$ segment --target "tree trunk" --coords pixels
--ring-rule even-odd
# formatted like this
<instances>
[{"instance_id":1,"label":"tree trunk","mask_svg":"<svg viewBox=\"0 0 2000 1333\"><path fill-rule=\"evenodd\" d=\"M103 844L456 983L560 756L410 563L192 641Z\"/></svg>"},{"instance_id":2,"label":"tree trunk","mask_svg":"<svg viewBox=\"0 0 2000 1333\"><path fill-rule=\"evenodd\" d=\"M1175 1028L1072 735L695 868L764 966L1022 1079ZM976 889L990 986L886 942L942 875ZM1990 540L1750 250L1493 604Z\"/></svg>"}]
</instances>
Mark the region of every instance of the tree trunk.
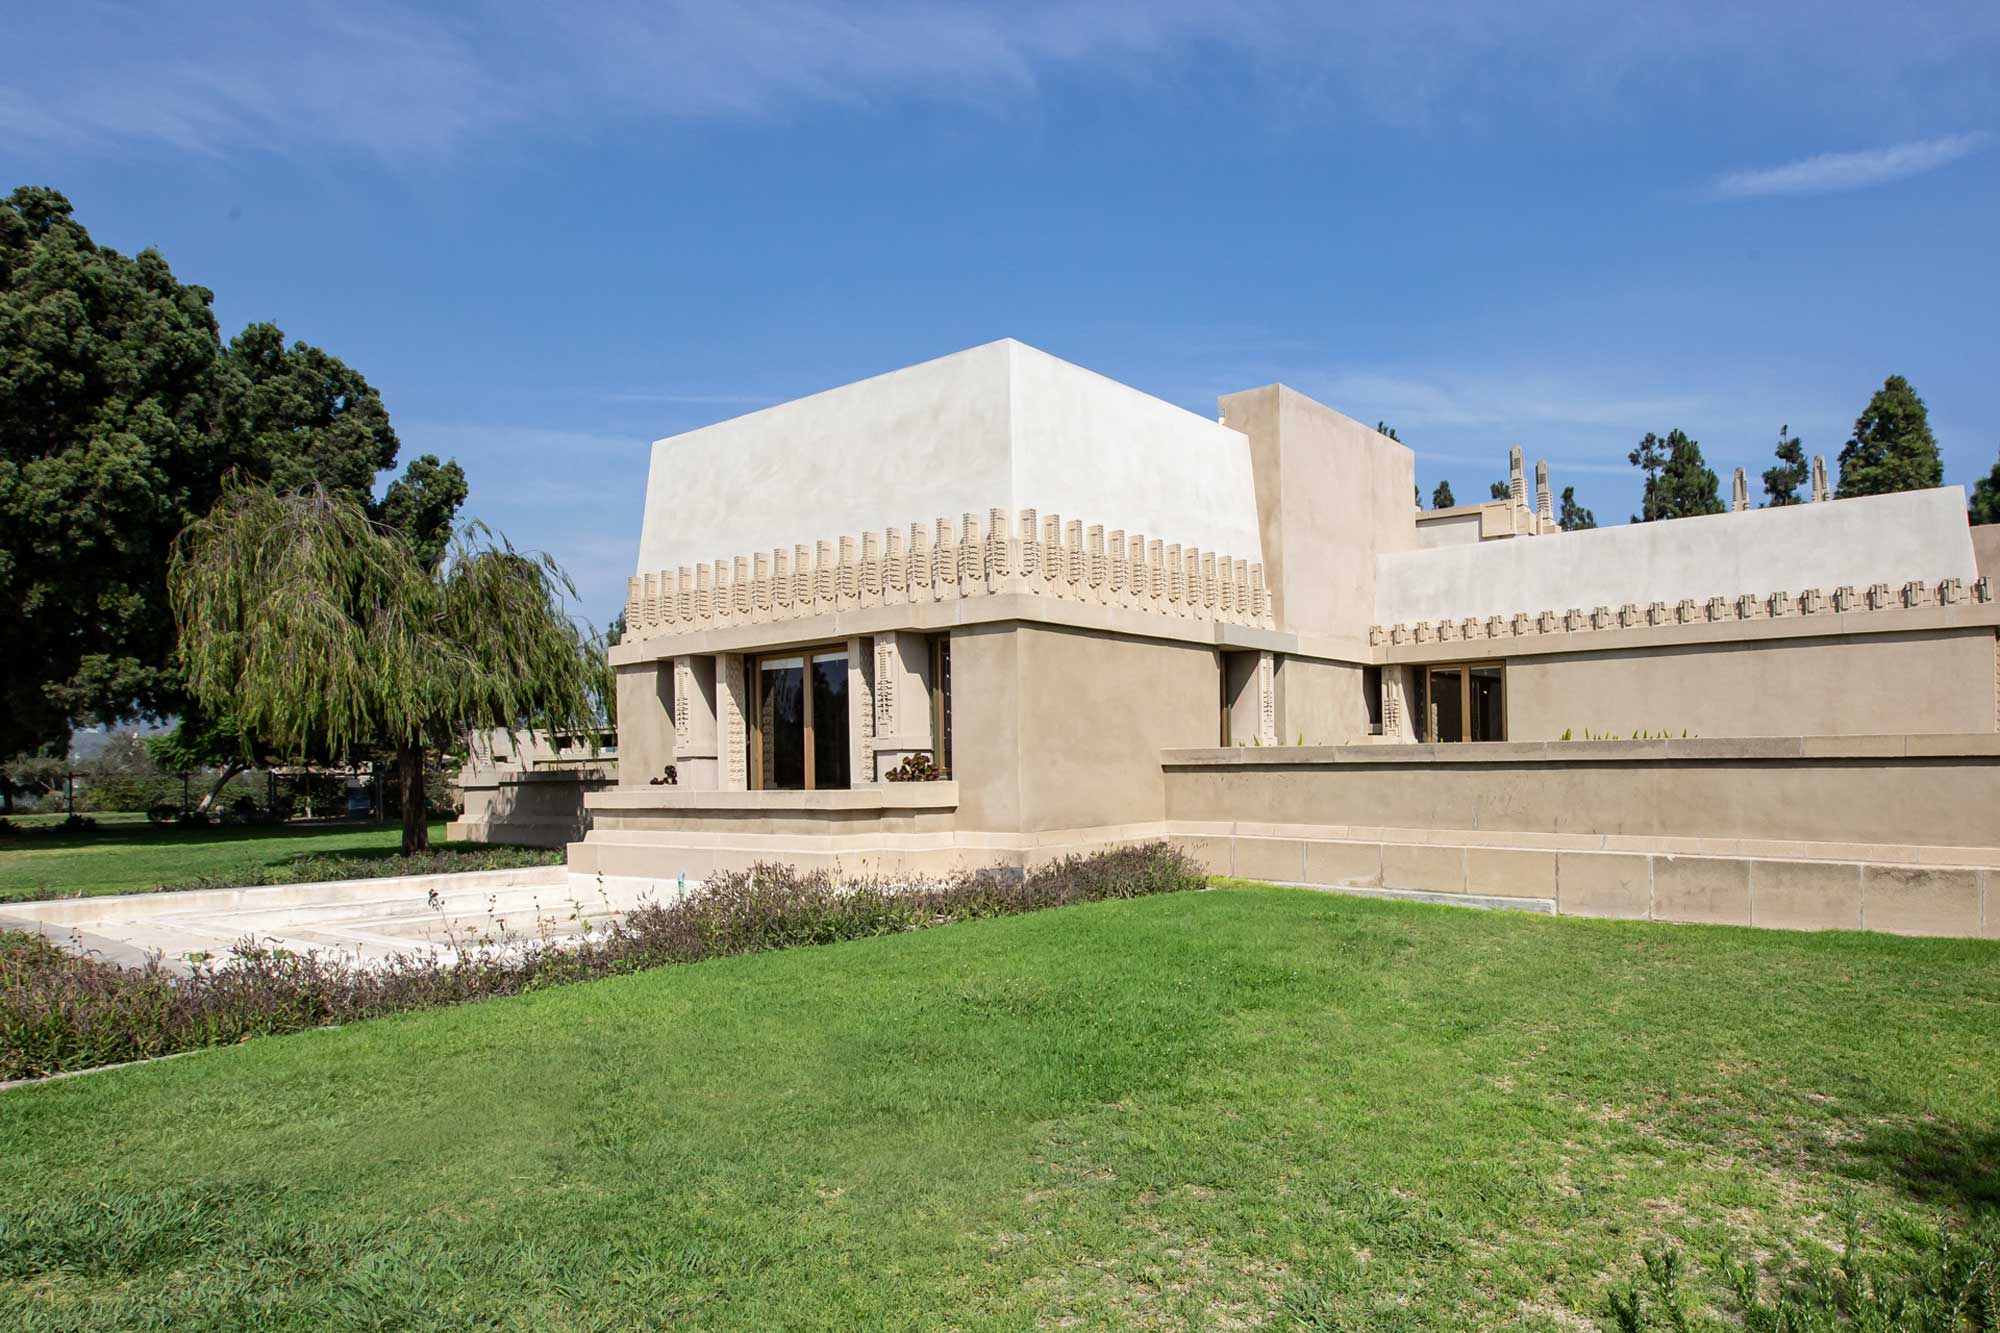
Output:
<instances>
[{"instance_id":1,"label":"tree trunk","mask_svg":"<svg viewBox=\"0 0 2000 1333\"><path fill-rule=\"evenodd\" d=\"M246 764L240 760L231 759L225 766L220 776L197 805L196 810L203 812L209 811L222 791L233 778L245 770Z\"/></svg>"},{"instance_id":2,"label":"tree trunk","mask_svg":"<svg viewBox=\"0 0 2000 1333\"><path fill-rule=\"evenodd\" d=\"M402 822L402 851L404 855L412 855L429 850L424 774L424 748L421 742L410 742L397 747L397 761L401 792Z\"/></svg>"}]
</instances>

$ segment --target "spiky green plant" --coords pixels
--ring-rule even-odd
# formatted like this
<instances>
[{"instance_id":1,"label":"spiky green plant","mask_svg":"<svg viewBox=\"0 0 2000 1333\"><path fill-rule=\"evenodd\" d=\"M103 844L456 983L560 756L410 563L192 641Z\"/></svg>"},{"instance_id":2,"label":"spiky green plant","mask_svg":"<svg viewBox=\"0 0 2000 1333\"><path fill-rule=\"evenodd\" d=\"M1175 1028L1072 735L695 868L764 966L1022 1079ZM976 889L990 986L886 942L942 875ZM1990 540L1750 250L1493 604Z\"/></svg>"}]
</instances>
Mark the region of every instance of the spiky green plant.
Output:
<instances>
[{"instance_id":1,"label":"spiky green plant","mask_svg":"<svg viewBox=\"0 0 2000 1333\"><path fill-rule=\"evenodd\" d=\"M350 754L373 745L394 749L402 785L403 853L427 849L423 772L426 748L446 746L469 729L540 727L589 735L601 724L607 674L601 646L578 631L563 608L575 587L549 556L520 552L476 522L460 531L444 559L432 567L394 530L372 520L355 500L317 487L281 494L262 487L230 487L206 516L188 525L177 540L167 579L179 631L179 657L193 698L284 752Z\"/></svg>"}]
</instances>

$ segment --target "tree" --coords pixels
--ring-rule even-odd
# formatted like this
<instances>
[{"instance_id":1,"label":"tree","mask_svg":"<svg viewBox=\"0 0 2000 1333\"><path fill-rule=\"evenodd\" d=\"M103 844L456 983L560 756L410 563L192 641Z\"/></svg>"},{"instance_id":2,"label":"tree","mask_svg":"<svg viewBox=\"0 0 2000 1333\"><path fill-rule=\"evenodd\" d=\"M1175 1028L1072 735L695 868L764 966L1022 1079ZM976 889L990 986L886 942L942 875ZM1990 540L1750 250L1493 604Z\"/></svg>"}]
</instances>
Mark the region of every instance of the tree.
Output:
<instances>
[{"instance_id":1,"label":"tree","mask_svg":"<svg viewBox=\"0 0 2000 1333\"><path fill-rule=\"evenodd\" d=\"M1392 440L1400 442L1396 429L1379 420L1376 429L1377 433L1383 435Z\"/></svg>"},{"instance_id":2,"label":"tree","mask_svg":"<svg viewBox=\"0 0 2000 1333\"><path fill-rule=\"evenodd\" d=\"M441 562L449 547L456 515L470 491L463 471L455 460L441 464L435 455L425 454L410 463L404 477L390 484L380 505L380 515L385 524L399 532L425 567L434 567Z\"/></svg>"},{"instance_id":3,"label":"tree","mask_svg":"<svg viewBox=\"0 0 2000 1333\"><path fill-rule=\"evenodd\" d=\"M1767 497L1766 507L1782 507L1802 503L1800 488L1809 483L1810 469L1800 438L1789 435L1789 425L1781 425L1778 443L1775 448L1778 464L1764 471L1762 477Z\"/></svg>"},{"instance_id":4,"label":"tree","mask_svg":"<svg viewBox=\"0 0 2000 1333\"><path fill-rule=\"evenodd\" d=\"M368 502L379 471L394 464L398 445L379 397L363 377L323 350L285 340L276 326L255 323L224 347L206 288L179 282L157 250L128 257L94 243L60 192L25 186L0 201L0 633L11 667L0 682L0 754L59 749L78 720L172 715L187 703L172 659L175 639L164 574L174 536L215 501L229 472L290 487L314 481ZM441 545L465 486L461 470L427 457L390 490L416 545Z\"/></svg>"},{"instance_id":5,"label":"tree","mask_svg":"<svg viewBox=\"0 0 2000 1333\"><path fill-rule=\"evenodd\" d=\"M0 753L54 749L67 741L71 718L87 712L156 711L172 699L172 621L160 593L160 569L169 543L186 519L213 500L226 460L213 431L215 367L220 341L206 288L181 284L155 250L129 257L96 246L54 190L23 187L0 203L0 635L10 666L0 687Z\"/></svg>"},{"instance_id":6,"label":"tree","mask_svg":"<svg viewBox=\"0 0 2000 1333\"><path fill-rule=\"evenodd\" d=\"M457 538L443 561L433 567L352 497L317 486L284 495L264 487L233 487L176 542L167 580L180 634L179 659L193 698L286 754L317 748L342 756L377 744L394 750L402 788L403 851L408 855L428 848L423 772L427 747L447 747L469 729L537 727L593 735L600 724L606 675L601 650L582 637L563 609L575 588L552 560L518 552L474 523Z\"/></svg>"},{"instance_id":7,"label":"tree","mask_svg":"<svg viewBox=\"0 0 2000 1333\"><path fill-rule=\"evenodd\" d=\"M1969 501L1969 522L1974 525L1980 525L2000 523L2000 461L1996 461L1989 475L1976 481L1973 487Z\"/></svg>"},{"instance_id":8,"label":"tree","mask_svg":"<svg viewBox=\"0 0 2000 1333\"><path fill-rule=\"evenodd\" d=\"M1646 473L1641 514L1633 516L1632 522L1651 521L1724 512L1717 475L1704 463L1698 444L1677 428L1663 438L1649 432L1627 458Z\"/></svg>"},{"instance_id":9,"label":"tree","mask_svg":"<svg viewBox=\"0 0 2000 1333\"><path fill-rule=\"evenodd\" d=\"M1558 518L1558 526L1565 531L1575 531L1592 529L1598 526L1592 511L1580 505L1576 499L1574 486L1566 486L1561 494Z\"/></svg>"},{"instance_id":10,"label":"tree","mask_svg":"<svg viewBox=\"0 0 2000 1333\"><path fill-rule=\"evenodd\" d=\"M1943 469L1938 447L1929 426L1925 404L1901 375L1890 375L1855 422L1853 434L1839 453L1838 498L1930 488L1942 485Z\"/></svg>"},{"instance_id":11,"label":"tree","mask_svg":"<svg viewBox=\"0 0 2000 1333\"><path fill-rule=\"evenodd\" d=\"M1441 480L1434 490L1432 501L1432 509L1445 509L1454 507L1455 500L1448 480Z\"/></svg>"},{"instance_id":12,"label":"tree","mask_svg":"<svg viewBox=\"0 0 2000 1333\"><path fill-rule=\"evenodd\" d=\"M1492 501L1510 501L1512 497L1511 485L1508 481L1495 481L1489 484L1489 493Z\"/></svg>"}]
</instances>

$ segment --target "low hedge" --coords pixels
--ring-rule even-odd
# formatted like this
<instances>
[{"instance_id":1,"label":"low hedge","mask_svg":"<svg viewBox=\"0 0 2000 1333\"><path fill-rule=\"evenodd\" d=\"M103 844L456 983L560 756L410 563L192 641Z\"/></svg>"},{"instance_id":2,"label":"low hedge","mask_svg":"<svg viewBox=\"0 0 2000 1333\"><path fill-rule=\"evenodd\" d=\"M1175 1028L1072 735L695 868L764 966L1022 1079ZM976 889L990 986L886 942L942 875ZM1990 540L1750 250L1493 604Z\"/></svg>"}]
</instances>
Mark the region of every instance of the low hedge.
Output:
<instances>
[{"instance_id":1,"label":"low hedge","mask_svg":"<svg viewBox=\"0 0 2000 1333\"><path fill-rule=\"evenodd\" d=\"M1184 854L1164 842L1063 859L1021 876L962 873L938 882L844 881L825 871L804 872L776 864L714 877L682 899L640 906L601 933L571 941L513 940L447 957L435 951L364 965L336 956L271 950L246 941L225 958L180 975L155 962L133 969L77 954L34 935L0 934L0 1079L35 1077L406 1011L481 999L678 963L874 936L1061 906L1198 889L1205 877Z\"/></svg>"}]
</instances>

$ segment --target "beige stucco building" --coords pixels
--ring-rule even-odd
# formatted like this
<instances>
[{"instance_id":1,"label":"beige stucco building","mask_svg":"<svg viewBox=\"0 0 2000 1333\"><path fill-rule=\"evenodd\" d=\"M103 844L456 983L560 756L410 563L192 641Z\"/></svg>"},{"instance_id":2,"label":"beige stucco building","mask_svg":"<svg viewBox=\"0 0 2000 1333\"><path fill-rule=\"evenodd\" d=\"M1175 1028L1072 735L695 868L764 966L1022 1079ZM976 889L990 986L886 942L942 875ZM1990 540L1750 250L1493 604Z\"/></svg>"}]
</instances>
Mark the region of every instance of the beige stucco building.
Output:
<instances>
[{"instance_id":1,"label":"beige stucco building","mask_svg":"<svg viewBox=\"0 0 2000 1333\"><path fill-rule=\"evenodd\" d=\"M669 881L768 858L869 871L1012 865L1125 840L1172 837L1220 873L1394 893L1460 895L1567 913L2000 936L2000 681L1993 586L2000 530L1969 530L1959 488L1833 501L1818 477L1812 504L1570 533L1556 529L1546 468L1513 451L1509 500L1436 512L1415 509L1411 450L1279 384L1224 396L1216 419L1197 416L1012 341L997 342L656 442L618 672L617 768L567 785L531 773L468 790L468 821L501 837L516 818L558 830L587 807L588 832L569 849L574 874ZM935 780L889 780L928 759Z\"/></svg>"}]
</instances>

